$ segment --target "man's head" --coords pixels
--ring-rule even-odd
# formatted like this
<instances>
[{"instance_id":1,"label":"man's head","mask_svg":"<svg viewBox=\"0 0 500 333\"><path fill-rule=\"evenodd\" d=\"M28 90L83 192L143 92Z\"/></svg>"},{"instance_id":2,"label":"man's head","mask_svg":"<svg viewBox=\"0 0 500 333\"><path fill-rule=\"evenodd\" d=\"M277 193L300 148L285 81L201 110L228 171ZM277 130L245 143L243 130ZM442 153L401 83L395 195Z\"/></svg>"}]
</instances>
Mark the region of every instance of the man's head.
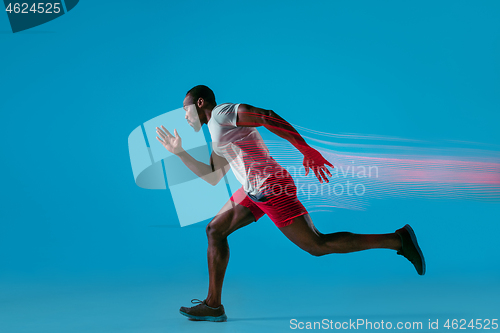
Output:
<instances>
[{"instance_id":1,"label":"man's head","mask_svg":"<svg viewBox=\"0 0 500 333\"><path fill-rule=\"evenodd\" d=\"M215 96L213 92L209 87L203 85L199 85L194 87L188 91L185 98L183 102L183 107L186 111L186 115L185 117L189 124L189 125L193 127L196 132L200 131L202 124L208 123L207 116L207 111L210 112L216 105Z\"/></svg>"}]
</instances>

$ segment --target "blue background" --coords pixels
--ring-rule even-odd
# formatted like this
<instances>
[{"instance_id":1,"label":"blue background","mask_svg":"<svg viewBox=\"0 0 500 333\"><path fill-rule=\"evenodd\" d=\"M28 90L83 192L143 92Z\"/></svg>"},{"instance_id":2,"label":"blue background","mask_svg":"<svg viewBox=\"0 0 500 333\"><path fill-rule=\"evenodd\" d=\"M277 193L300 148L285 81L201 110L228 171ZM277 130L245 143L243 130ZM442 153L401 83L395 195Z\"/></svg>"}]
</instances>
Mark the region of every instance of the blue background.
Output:
<instances>
[{"instance_id":1,"label":"blue background","mask_svg":"<svg viewBox=\"0 0 500 333\"><path fill-rule=\"evenodd\" d=\"M222 297L230 322L223 324L190 322L177 313L179 306L189 304L190 298L205 298L207 283L205 223L180 229L169 192L141 189L134 184L126 140L131 131L146 120L179 107L188 88L203 83L214 89L218 102L246 103L274 110L292 123L323 132L375 134L416 139L474 141L498 147L500 111L500 3L496 1L273 2L119 1L81 1L70 13L41 26L12 35L6 14L0 15L1 63L0 100L1 120L0 299L0 330L6 332L152 332L225 331L229 332L288 331L290 318L301 321L370 318L374 321L422 321L461 318L498 318L500 306L500 262L498 252L499 202L448 200L375 200L367 211L338 210L333 213L315 213L312 217L321 232L348 231L364 233L392 232L406 223L413 225L427 259L428 274L421 278L404 259L387 250L380 250L315 258L297 248L285 238L267 217L230 236L231 256Z\"/></svg>"}]
</instances>

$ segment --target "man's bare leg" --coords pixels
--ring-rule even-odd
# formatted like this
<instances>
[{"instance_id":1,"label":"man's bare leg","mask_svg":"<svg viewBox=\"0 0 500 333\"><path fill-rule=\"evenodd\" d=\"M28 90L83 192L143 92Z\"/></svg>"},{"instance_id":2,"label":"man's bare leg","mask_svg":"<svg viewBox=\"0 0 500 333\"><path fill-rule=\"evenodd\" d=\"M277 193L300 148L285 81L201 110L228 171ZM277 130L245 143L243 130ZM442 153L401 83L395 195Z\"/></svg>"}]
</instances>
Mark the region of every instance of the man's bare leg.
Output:
<instances>
[{"instance_id":1,"label":"man's bare leg","mask_svg":"<svg viewBox=\"0 0 500 333\"><path fill-rule=\"evenodd\" d=\"M320 233L315 227L309 214L306 214L295 218L293 223L287 226L280 228L281 232L294 243L302 249L315 256L320 256L332 253L347 253L377 248L383 248L396 250L400 250L402 245L401 240L399 235L395 233L381 234L358 234L347 232L339 232L327 234Z\"/></svg>"},{"instance_id":2,"label":"man's bare leg","mask_svg":"<svg viewBox=\"0 0 500 333\"><path fill-rule=\"evenodd\" d=\"M211 307L218 308L221 304L221 297L223 281L229 258L229 248L227 238L232 232L255 221L255 218L249 208L235 203L229 200L224 206L216 217L208 224L206 229L208 241L208 249L207 254L209 273L209 290L206 300L206 304Z\"/></svg>"},{"instance_id":3,"label":"man's bare leg","mask_svg":"<svg viewBox=\"0 0 500 333\"><path fill-rule=\"evenodd\" d=\"M280 229L287 238L304 250L315 256L320 256L332 253L346 253L378 248L397 250L397 254L402 255L412 263L419 275L424 275L426 270L425 260L422 252L417 242L415 234L411 227L407 225L393 233L381 234L356 234L348 232L339 232L327 234L320 233L315 227L309 215L305 214L294 219L293 223Z\"/></svg>"}]
</instances>

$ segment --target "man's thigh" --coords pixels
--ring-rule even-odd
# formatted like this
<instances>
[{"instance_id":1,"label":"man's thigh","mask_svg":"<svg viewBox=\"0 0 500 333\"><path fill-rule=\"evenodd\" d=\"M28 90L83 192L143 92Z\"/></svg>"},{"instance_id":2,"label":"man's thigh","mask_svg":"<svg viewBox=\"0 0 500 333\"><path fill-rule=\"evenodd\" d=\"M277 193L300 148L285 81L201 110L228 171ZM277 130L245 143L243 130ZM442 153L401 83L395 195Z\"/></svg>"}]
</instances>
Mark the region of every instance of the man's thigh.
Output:
<instances>
[{"instance_id":1,"label":"man's thigh","mask_svg":"<svg viewBox=\"0 0 500 333\"><path fill-rule=\"evenodd\" d=\"M230 234L236 230L249 224L255 221L255 217L249 208L230 200L229 199L217 214L207 226L208 230L209 229L215 230L221 236L226 237Z\"/></svg>"}]
</instances>

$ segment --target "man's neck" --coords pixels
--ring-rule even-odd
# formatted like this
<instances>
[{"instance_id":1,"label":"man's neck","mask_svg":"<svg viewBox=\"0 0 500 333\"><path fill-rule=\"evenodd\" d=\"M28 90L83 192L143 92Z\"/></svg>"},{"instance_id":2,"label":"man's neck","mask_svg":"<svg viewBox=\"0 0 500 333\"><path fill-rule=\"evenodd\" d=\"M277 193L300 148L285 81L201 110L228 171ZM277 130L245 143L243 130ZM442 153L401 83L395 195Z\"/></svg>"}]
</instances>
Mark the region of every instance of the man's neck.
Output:
<instances>
[{"instance_id":1,"label":"man's neck","mask_svg":"<svg viewBox=\"0 0 500 333\"><path fill-rule=\"evenodd\" d=\"M215 106L211 106L203 110L206 118L206 123L208 124L209 120L210 121L213 109L215 108Z\"/></svg>"}]
</instances>

